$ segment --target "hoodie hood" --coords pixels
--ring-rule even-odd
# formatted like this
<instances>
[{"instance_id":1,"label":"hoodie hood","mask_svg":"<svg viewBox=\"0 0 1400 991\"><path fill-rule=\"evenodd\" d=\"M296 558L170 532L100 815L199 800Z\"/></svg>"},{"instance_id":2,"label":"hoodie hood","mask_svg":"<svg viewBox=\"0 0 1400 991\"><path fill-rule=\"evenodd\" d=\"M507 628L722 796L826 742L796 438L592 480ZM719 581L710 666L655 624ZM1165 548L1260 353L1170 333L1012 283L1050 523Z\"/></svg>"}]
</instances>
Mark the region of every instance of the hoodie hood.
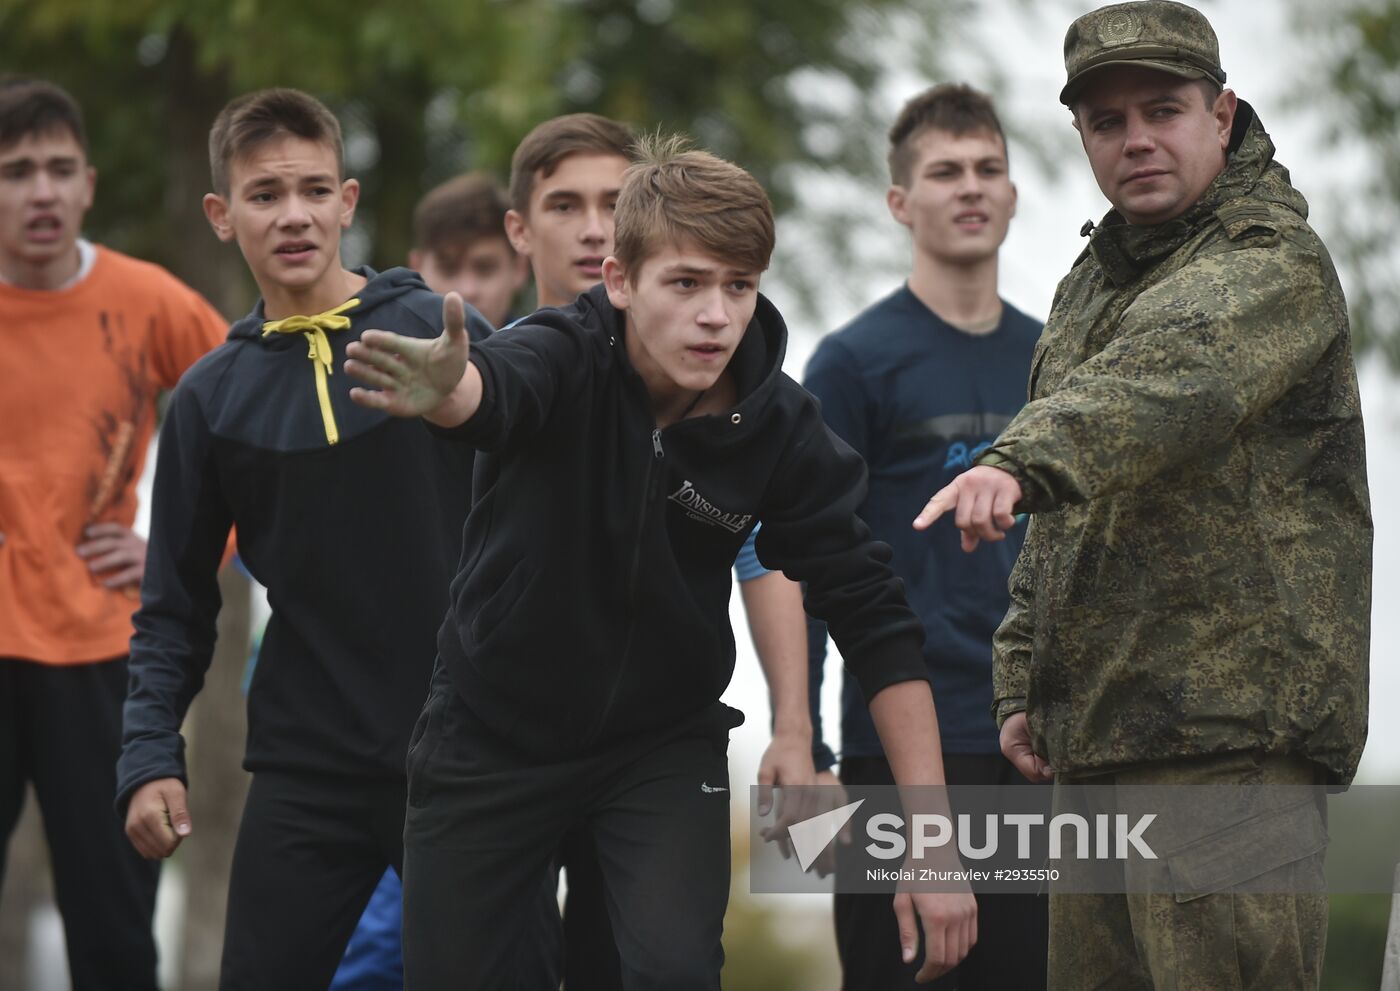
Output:
<instances>
[{"instance_id":1,"label":"hoodie hood","mask_svg":"<svg viewBox=\"0 0 1400 991\"><path fill-rule=\"evenodd\" d=\"M731 363L734 370L739 399L738 405L741 410L757 405L765 393L773 388L782 372L788 335L785 323L775 306L760 293L754 315Z\"/></svg>"},{"instance_id":2,"label":"hoodie hood","mask_svg":"<svg viewBox=\"0 0 1400 991\"><path fill-rule=\"evenodd\" d=\"M395 267L380 273L367 266L360 266L350 270L367 279L366 285L354 295L361 302L353 309L345 312L358 325L362 316L385 303L415 290L427 292L428 288L418 273L405 267ZM262 338L263 324L267 321L264 300L259 298L252 311L231 325L228 336L230 340L242 338L261 338L270 347L277 348L295 346L300 339L298 335L272 335Z\"/></svg>"},{"instance_id":3,"label":"hoodie hood","mask_svg":"<svg viewBox=\"0 0 1400 991\"><path fill-rule=\"evenodd\" d=\"M442 328L442 297L430 292L416 273L400 266L381 273L365 267L355 270L368 281L354 297L359 303L340 314L348 320L308 331L301 328L264 334L265 308L260 300L250 314L232 325L228 341L195 365L186 376L201 393L204 412L214 433L264 450L285 451L316 449L354 439L384 424L387 414L355 404L348 394L356 382L343 371L346 346L367 329L376 328L421 339L437 338ZM475 310L466 307L468 331L473 341L483 340L491 330Z\"/></svg>"}]
</instances>

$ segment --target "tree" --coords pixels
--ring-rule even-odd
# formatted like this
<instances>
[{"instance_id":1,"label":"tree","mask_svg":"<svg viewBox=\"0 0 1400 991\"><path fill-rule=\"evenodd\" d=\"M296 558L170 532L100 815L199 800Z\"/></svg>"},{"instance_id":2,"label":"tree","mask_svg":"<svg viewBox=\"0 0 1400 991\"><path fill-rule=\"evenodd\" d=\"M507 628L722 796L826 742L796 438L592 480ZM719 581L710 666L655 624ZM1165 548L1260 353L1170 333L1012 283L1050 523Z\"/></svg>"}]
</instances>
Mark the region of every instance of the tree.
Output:
<instances>
[{"instance_id":1,"label":"tree","mask_svg":"<svg viewBox=\"0 0 1400 991\"><path fill-rule=\"evenodd\" d=\"M1318 74L1307 74L1303 100L1326 111L1328 145L1360 146L1370 159L1369 175L1359 189L1352 185L1330 205L1339 218L1328 235L1339 264L1348 276L1348 294L1357 351L1382 351L1392 368L1400 369L1400 258L1396 252L1395 232L1400 223L1400 53L1400 0L1343 0L1319 7L1296 0L1295 17L1304 37L1319 39L1312 49Z\"/></svg>"},{"instance_id":2,"label":"tree","mask_svg":"<svg viewBox=\"0 0 1400 991\"><path fill-rule=\"evenodd\" d=\"M793 205L794 164L849 175L874 175L881 149L862 126L881 117L875 94L890 68L877 44L893 15L917 24L920 30L946 36L945 13L966 3L874 0L860 7L837 0L718 0L701 6L665 0L421 0L413 6L370 0L354 10L323 0L288 5L259 0L0 0L0 65L56 79L74 92L86 110L102 190L89 221L94 235L114 246L165 264L232 315L252 296L233 252L208 236L198 203L207 188L206 134L214 113L234 93L275 84L300 87L325 98L345 123L348 168L365 186L357 229L347 241L347 261L386 267L406 258L410 209L427 185L469 167L505 173L514 145L530 126L553 114L590 109L646 127L687 131L703 146L742 163L768 187L780 212ZM835 84L843 91L838 107L812 95ZM824 133L858 140L813 140Z\"/></svg>"}]
</instances>

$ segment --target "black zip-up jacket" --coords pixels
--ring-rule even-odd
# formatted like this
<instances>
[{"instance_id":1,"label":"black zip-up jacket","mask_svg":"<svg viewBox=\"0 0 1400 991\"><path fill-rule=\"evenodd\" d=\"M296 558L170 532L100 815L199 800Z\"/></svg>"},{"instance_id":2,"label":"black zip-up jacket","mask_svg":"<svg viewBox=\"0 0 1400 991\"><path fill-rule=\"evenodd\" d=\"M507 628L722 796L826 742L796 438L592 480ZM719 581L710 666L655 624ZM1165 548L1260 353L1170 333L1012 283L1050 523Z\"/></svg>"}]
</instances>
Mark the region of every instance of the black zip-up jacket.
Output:
<instances>
[{"instance_id":1,"label":"black zip-up jacket","mask_svg":"<svg viewBox=\"0 0 1400 991\"><path fill-rule=\"evenodd\" d=\"M326 386L339 442L331 446L304 334L263 334L263 303L232 327L227 341L189 369L174 391L161 433L142 604L135 617L118 781L118 808L124 810L132 791L151 779L185 776L180 725L211 661L220 599L216 575L231 524L236 524L239 553L251 573L267 588L272 610L249 691L246 768L390 777L402 775L408 738L427 691L439 626L469 504L472 451L436 438L421 421L398 419L355 405L347 394L354 382L343 371L345 345L369 327L427 339L441 333L441 301L407 268L360 272L371 280L358 294L349 329L326 333L334 356ZM472 337L483 338L490 328L470 309Z\"/></svg>"},{"instance_id":2,"label":"black zip-up jacket","mask_svg":"<svg viewBox=\"0 0 1400 991\"><path fill-rule=\"evenodd\" d=\"M808 584L806 607L825 621L867 698L894 682L926 679L921 627L888 565L889 548L873 541L854 511L866 491L862 460L825 427L815 400L781 371L787 331L777 310L763 297L732 361L740 398L724 415L696 416L657 431L643 382L625 358L624 319L599 286L565 309L547 309L472 349L485 388L478 413L449 434L479 448L474 506L466 525L461 568L451 587L451 609L439 635L439 651L464 701L486 727L538 759L551 759L604 742L666 726L717 701L731 678L735 647L728 617L731 567L750 530L762 520L756 548L763 564Z\"/></svg>"}]
</instances>

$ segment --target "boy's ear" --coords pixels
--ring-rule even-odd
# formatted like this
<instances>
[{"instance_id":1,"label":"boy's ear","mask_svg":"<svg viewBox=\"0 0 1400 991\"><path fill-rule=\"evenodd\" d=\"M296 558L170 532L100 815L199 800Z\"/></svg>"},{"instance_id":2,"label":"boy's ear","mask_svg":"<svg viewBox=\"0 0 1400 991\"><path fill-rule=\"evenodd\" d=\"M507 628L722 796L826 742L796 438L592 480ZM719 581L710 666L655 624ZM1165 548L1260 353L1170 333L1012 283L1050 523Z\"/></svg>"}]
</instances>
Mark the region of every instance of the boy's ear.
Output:
<instances>
[{"instance_id":1,"label":"boy's ear","mask_svg":"<svg viewBox=\"0 0 1400 991\"><path fill-rule=\"evenodd\" d=\"M907 191L904 187L897 185L892 185L887 189L886 196L887 206L893 219L902 225L907 227L911 226L907 209Z\"/></svg>"},{"instance_id":2,"label":"boy's ear","mask_svg":"<svg viewBox=\"0 0 1400 991\"><path fill-rule=\"evenodd\" d=\"M610 301L616 310L626 310L630 304L630 294L625 271L622 266L614 256L609 255L603 262L602 271L603 282Z\"/></svg>"},{"instance_id":3,"label":"boy's ear","mask_svg":"<svg viewBox=\"0 0 1400 991\"><path fill-rule=\"evenodd\" d=\"M415 248L410 250L408 257L408 267L415 271L421 272L421 264L425 259L424 253Z\"/></svg>"},{"instance_id":4,"label":"boy's ear","mask_svg":"<svg viewBox=\"0 0 1400 991\"><path fill-rule=\"evenodd\" d=\"M85 168L86 190L86 200L81 207L85 212L92 207L95 195L95 189L97 178L97 169L90 165Z\"/></svg>"},{"instance_id":5,"label":"boy's ear","mask_svg":"<svg viewBox=\"0 0 1400 991\"><path fill-rule=\"evenodd\" d=\"M507 239L517 254L525 258L529 258L529 230L525 219L517 210L511 209L505 214L504 227Z\"/></svg>"},{"instance_id":6,"label":"boy's ear","mask_svg":"<svg viewBox=\"0 0 1400 991\"><path fill-rule=\"evenodd\" d=\"M340 220L340 226L344 229L348 229L353 222L355 209L358 201L360 190L360 185L356 179L351 178L343 181L341 187L342 209Z\"/></svg>"},{"instance_id":7,"label":"boy's ear","mask_svg":"<svg viewBox=\"0 0 1400 991\"><path fill-rule=\"evenodd\" d=\"M225 243L233 241L235 236L229 217L229 209L227 201L222 197L213 193L208 193L203 197L202 204L205 215L217 237Z\"/></svg>"}]
</instances>

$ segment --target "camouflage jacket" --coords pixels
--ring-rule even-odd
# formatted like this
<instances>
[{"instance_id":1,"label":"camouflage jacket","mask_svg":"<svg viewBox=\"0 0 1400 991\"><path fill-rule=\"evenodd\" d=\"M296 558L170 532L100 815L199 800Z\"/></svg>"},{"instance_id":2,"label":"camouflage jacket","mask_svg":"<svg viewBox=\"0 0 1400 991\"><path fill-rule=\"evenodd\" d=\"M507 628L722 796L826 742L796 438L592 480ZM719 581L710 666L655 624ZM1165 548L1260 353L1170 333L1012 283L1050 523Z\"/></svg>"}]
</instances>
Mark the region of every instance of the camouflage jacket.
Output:
<instances>
[{"instance_id":1,"label":"camouflage jacket","mask_svg":"<svg viewBox=\"0 0 1400 991\"><path fill-rule=\"evenodd\" d=\"M1345 304L1330 256L1305 219L1307 205L1273 157L1273 144L1243 102L1227 166L1187 214L1163 225L1135 228L1111 212L1094 232L1088 248L1060 285L1032 365L1028 404L978 462L1005 468L1020 480L1032 526L1011 579L1012 605L995 638L994 683L998 718L1025 708L1036 749L1059 771L1080 773L1135 763L1240 750L1300 753L1324 765L1333 781L1352 779L1366 734L1372 527L1365 473L1363 428Z\"/></svg>"}]
</instances>

